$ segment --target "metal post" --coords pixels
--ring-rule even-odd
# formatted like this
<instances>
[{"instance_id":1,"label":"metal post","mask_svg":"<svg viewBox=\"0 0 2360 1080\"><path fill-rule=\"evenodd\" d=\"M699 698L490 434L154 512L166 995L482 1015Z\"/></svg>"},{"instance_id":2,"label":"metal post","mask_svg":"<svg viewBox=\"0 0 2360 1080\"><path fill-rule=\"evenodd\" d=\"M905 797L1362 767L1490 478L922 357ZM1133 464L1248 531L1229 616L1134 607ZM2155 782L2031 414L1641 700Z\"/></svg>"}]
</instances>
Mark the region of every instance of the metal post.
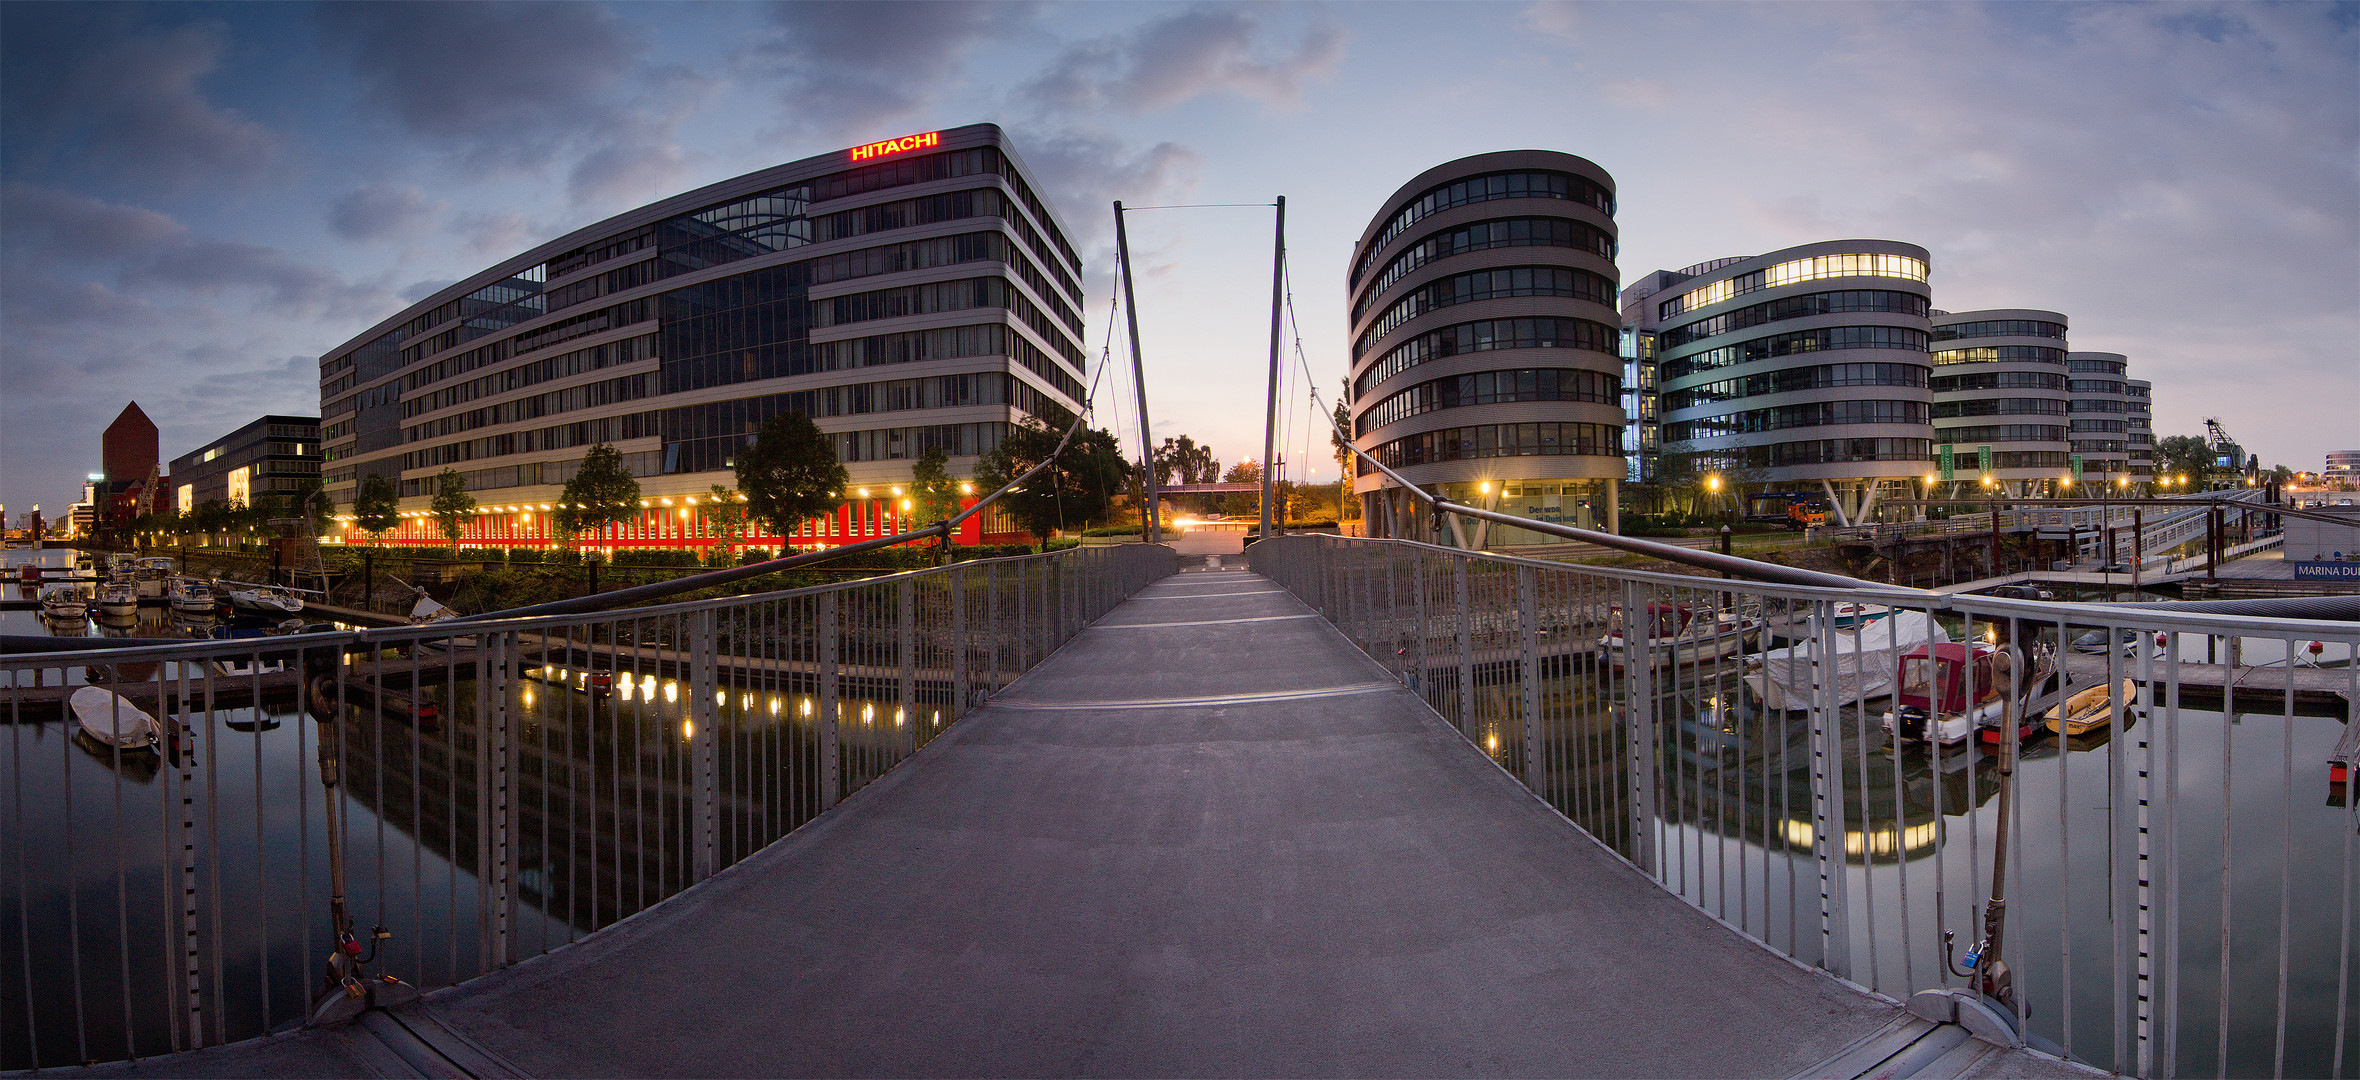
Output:
<instances>
[{"instance_id":1,"label":"metal post","mask_svg":"<svg viewBox=\"0 0 2360 1080\"><path fill-rule=\"evenodd\" d=\"M1625 766L1630 803L1630 849L1626 854L1645 872L1660 879L1661 869L1655 834L1657 820L1655 766L1657 759L1651 648L1641 621L1647 614L1640 583L1625 580L1622 670L1623 712L1627 720Z\"/></svg>"},{"instance_id":2,"label":"metal post","mask_svg":"<svg viewBox=\"0 0 2360 1080\"><path fill-rule=\"evenodd\" d=\"M1143 510L1143 540L1147 543L1160 543L1160 535L1158 479L1153 455L1155 451L1148 411L1134 285L1122 202L1113 202L1117 232L1118 257L1134 372L1134 384L1143 452L1145 506Z\"/></svg>"},{"instance_id":3,"label":"metal post","mask_svg":"<svg viewBox=\"0 0 2360 1080\"><path fill-rule=\"evenodd\" d=\"M839 755L838 676L837 591L828 591L817 597L818 611L819 665L818 670L820 782L820 803L823 810L832 807L839 799L842 785Z\"/></svg>"},{"instance_id":4,"label":"metal post","mask_svg":"<svg viewBox=\"0 0 2360 1080\"><path fill-rule=\"evenodd\" d=\"M479 878L484 884L486 931L479 952L486 970L508 966L516 961L515 922L518 904L514 841L520 804L514 788L519 771L520 748L514 737L508 682L513 633L481 635L477 661L478 680L483 689L479 767L483 843L481 847Z\"/></svg>"},{"instance_id":5,"label":"metal post","mask_svg":"<svg viewBox=\"0 0 2360 1080\"><path fill-rule=\"evenodd\" d=\"M1285 196L1276 198L1276 223L1274 235L1273 280L1271 313L1270 356L1264 451L1261 474L1261 509L1259 538L1266 540L1273 536L1272 502L1275 465L1278 397L1281 367L1280 360L1285 251Z\"/></svg>"},{"instance_id":6,"label":"metal post","mask_svg":"<svg viewBox=\"0 0 2360 1080\"><path fill-rule=\"evenodd\" d=\"M2131 572L2132 593L2136 594L2140 587L2143 558L2143 511L2135 507L2132 512L2133 526Z\"/></svg>"},{"instance_id":7,"label":"metal post","mask_svg":"<svg viewBox=\"0 0 2360 1080\"><path fill-rule=\"evenodd\" d=\"M905 756L914 752L917 734L918 712L915 689L917 640L916 635L916 584L914 579L904 577L899 584L896 644L899 660L898 704L896 717L898 750Z\"/></svg>"},{"instance_id":8,"label":"metal post","mask_svg":"<svg viewBox=\"0 0 2360 1080\"><path fill-rule=\"evenodd\" d=\"M948 641L950 646L952 689L952 715L954 719L964 714L968 707L969 679L966 628L966 585L963 567L955 564L949 569L947 577L951 594L951 608Z\"/></svg>"},{"instance_id":9,"label":"metal post","mask_svg":"<svg viewBox=\"0 0 2360 1080\"><path fill-rule=\"evenodd\" d=\"M1812 834L1813 857L1820 877L1820 928L1823 945L1822 967L1838 976L1849 977L1849 926L1846 899L1847 874L1841 725L1836 691L1838 655L1835 650L1833 603L1816 602L1815 664L1818 668L1814 699L1808 717L1811 760Z\"/></svg>"},{"instance_id":10,"label":"metal post","mask_svg":"<svg viewBox=\"0 0 2360 1080\"><path fill-rule=\"evenodd\" d=\"M1539 732L1541 705L1541 675L1537 636L1537 590L1536 571L1530 566L1519 565L1517 569L1518 611L1520 658L1519 673L1524 751L1523 780L1526 786L1537 794L1544 794Z\"/></svg>"},{"instance_id":11,"label":"metal post","mask_svg":"<svg viewBox=\"0 0 2360 1080\"><path fill-rule=\"evenodd\" d=\"M690 653L690 707L686 710L694 727L691 751L694 757L695 841L692 869L694 881L708 878L718 870L719 855L718 730L719 722L715 611L708 609L694 613Z\"/></svg>"},{"instance_id":12,"label":"metal post","mask_svg":"<svg viewBox=\"0 0 2360 1080\"><path fill-rule=\"evenodd\" d=\"M1426 687L1429 674L1427 651L1430 631L1426 600L1428 581L1425 549L1412 547L1413 602L1416 638L1414 652L1410 658L1415 674L1409 685L1424 699L1430 702Z\"/></svg>"},{"instance_id":13,"label":"metal post","mask_svg":"<svg viewBox=\"0 0 2360 1080\"><path fill-rule=\"evenodd\" d=\"M1472 734L1469 726L1475 717L1474 699L1471 600L1467 558L1461 554L1453 554L1451 559L1454 570L1455 590L1455 622L1458 657L1458 715L1455 722L1463 734Z\"/></svg>"},{"instance_id":14,"label":"metal post","mask_svg":"<svg viewBox=\"0 0 2360 1080\"><path fill-rule=\"evenodd\" d=\"M2207 509L2207 568L2206 577L2208 582L2217 582L2217 572L2223 546L2221 539L2224 516L2218 503Z\"/></svg>"}]
</instances>

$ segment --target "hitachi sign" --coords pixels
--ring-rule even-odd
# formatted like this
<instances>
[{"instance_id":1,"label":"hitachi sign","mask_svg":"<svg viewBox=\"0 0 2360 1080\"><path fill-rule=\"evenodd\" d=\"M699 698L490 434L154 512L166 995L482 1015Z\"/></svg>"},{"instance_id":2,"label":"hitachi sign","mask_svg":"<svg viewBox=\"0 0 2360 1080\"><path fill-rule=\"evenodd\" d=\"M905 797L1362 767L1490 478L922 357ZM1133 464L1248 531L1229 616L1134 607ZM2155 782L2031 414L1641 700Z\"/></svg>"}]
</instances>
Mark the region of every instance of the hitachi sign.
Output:
<instances>
[{"instance_id":1,"label":"hitachi sign","mask_svg":"<svg viewBox=\"0 0 2360 1080\"><path fill-rule=\"evenodd\" d=\"M850 159L855 162L869 160L918 149L936 147L939 143L939 132L928 132L869 144L850 150Z\"/></svg>"}]
</instances>

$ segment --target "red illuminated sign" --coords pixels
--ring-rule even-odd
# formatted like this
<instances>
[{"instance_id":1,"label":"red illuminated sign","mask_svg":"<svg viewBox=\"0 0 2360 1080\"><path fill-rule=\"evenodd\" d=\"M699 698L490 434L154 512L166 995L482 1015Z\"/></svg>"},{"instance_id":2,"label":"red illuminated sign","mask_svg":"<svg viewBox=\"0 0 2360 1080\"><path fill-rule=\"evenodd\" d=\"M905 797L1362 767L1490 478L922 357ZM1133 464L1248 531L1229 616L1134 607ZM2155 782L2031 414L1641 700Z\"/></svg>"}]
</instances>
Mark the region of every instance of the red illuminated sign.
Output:
<instances>
[{"instance_id":1,"label":"red illuminated sign","mask_svg":"<svg viewBox=\"0 0 2360 1080\"><path fill-rule=\"evenodd\" d=\"M869 144L850 150L850 159L855 162L872 160L894 154L920 149L936 147L939 143L939 132L928 132Z\"/></svg>"}]
</instances>

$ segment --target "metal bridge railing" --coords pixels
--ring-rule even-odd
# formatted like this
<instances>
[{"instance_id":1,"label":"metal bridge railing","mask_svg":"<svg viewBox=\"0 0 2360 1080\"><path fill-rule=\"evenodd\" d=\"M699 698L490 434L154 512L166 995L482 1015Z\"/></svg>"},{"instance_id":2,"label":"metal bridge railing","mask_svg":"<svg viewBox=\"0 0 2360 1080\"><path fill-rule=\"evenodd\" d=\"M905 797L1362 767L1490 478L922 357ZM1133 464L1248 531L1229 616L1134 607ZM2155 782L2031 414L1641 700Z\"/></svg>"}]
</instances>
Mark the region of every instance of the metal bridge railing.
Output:
<instances>
[{"instance_id":1,"label":"metal bridge railing","mask_svg":"<svg viewBox=\"0 0 2360 1080\"><path fill-rule=\"evenodd\" d=\"M763 848L895 766L1117 603L1176 568L1169 547L1125 544L978 562L819 587L637 609L0 658L0 946L0 1070L141 1057L229 1042L502 968L628 918ZM131 709L160 721L161 749L109 746L78 730L74 696L93 686L112 692L97 722Z\"/></svg>"},{"instance_id":2,"label":"metal bridge railing","mask_svg":"<svg viewBox=\"0 0 2360 1080\"><path fill-rule=\"evenodd\" d=\"M2340 780L2360 748L2344 722L2360 692L2360 624L1726 580L1550 563L1401 541L1282 536L1249 547L1249 563L1312 606L1506 770L1584 831L1691 904L1768 947L1878 993L1961 1017L1997 1018L2018 1035L2103 1067L2144 1076L2341 1076L2353 1068L2354 844L2360 821ZM1960 705L1997 690L2020 711L1984 730L1966 723L1961 744L1894 740L1885 729L1901 657L1922 640L2014 643L2017 674L2005 678L1957 644ZM2129 716L2027 736L2013 720L2044 719L2052 702L2129 681ZM1979 972L1957 970L1978 940Z\"/></svg>"}]
</instances>

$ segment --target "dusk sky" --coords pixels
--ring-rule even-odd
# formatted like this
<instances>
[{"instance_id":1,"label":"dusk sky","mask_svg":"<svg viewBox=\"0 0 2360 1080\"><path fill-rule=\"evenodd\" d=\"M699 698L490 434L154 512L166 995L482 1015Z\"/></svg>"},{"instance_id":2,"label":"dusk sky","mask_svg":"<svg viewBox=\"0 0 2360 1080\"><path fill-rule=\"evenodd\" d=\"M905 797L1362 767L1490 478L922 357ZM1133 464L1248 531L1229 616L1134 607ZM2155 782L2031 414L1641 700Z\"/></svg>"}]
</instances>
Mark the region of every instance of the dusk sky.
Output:
<instances>
[{"instance_id":1,"label":"dusk sky","mask_svg":"<svg viewBox=\"0 0 2360 1080\"><path fill-rule=\"evenodd\" d=\"M1890 237L1930 248L1936 308L2037 307L2069 314L2073 349L2127 353L2132 377L2153 380L2156 435L2198 434L2213 415L2267 463L2316 470L2327 450L2360 447L2360 6L2349 4L1158 5L1154 4L8 4L0 22L0 504L62 511L97 460L99 431L133 398L160 424L166 461L265 412L316 414L318 355L442 285L597 219L716 180L882 138L982 121L1003 124L1069 224L1088 264L1090 354L1105 348L1114 236L1108 204L1288 202L1294 300L1309 361L1329 402L1345 368L1344 266L1351 244L1388 195L1418 171L1465 154L1529 146L1587 156L1616 177L1625 283L1654 270L1836 237ZM1144 211L1132 220L1154 434L1209 441L1226 463L1259 454L1271 258L1267 208ZM1133 433L1127 381L1099 388L1100 424ZM1318 434L1307 456L1331 482L1336 468Z\"/></svg>"}]
</instances>

